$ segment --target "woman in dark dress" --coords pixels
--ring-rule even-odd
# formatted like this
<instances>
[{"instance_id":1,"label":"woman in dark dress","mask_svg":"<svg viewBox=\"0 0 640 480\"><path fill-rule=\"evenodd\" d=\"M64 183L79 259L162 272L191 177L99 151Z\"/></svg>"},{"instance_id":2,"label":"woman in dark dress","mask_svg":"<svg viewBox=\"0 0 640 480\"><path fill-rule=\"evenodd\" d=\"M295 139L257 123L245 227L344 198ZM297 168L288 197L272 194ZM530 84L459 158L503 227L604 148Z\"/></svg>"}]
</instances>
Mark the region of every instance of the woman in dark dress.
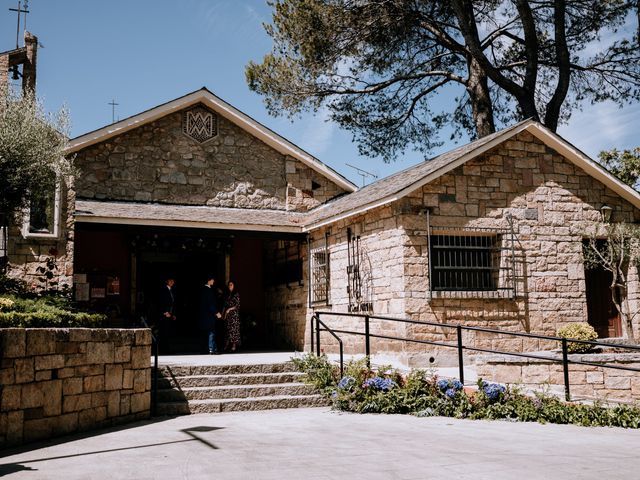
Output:
<instances>
[{"instance_id":1,"label":"woman in dark dress","mask_svg":"<svg viewBox=\"0 0 640 480\"><path fill-rule=\"evenodd\" d=\"M225 301L224 310L224 317L226 321L227 331L227 337L225 350L230 349L234 353L241 343L240 322L239 310L240 306L240 297L234 282L229 280L228 285L228 295Z\"/></svg>"}]
</instances>

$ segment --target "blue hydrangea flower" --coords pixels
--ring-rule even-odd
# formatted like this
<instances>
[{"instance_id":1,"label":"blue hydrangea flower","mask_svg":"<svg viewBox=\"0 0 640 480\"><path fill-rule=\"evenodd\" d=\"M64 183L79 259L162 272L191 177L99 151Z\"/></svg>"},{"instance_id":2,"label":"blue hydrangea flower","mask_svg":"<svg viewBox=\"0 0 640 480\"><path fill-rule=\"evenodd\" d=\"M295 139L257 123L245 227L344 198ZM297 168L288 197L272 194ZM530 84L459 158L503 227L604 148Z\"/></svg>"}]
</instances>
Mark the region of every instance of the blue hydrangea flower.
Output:
<instances>
[{"instance_id":1,"label":"blue hydrangea flower","mask_svg":"<svg viewBox=\"0 0 640 480\"><path fill-rule=\"evenodd\" d=\"M438 390L444 391L448 389L449 387L449 380L445 379L441 379L437 381L437 387L440 389Z\"/></svg>"},{"instance_id":2,"label":"blue hydrangea flower","mask_svg":"<svg viewBox=\"0 0 640 480\"><path fill-rule=\"evenodd\" d=\"M371 387L383 391L388 391L397 385L393 380L387 378L383 378L376 376L377 377L370 378L364 381L363 386L365 388Z\"/></svg>"},{"instance_id":3,"label":"blue hydrangea flower","mask_svg":"<svg viewBox=\"0 0 640 480\"><path fill-rule=\"evenodd\" d=\"M457 392L457 390L453 388L450 388L445 391L445 395L450 398L453 399L455 396Z\"/></svg>"},{"instance_id":4,"label":"blue hydrangea flower","mask_svg":"<svg viewBox=\"0 0 640 480\"><path fill-rule=\"evenodd\" d=\"M455 379L453 379L451 383L454 389L458 391L462 390L464 387L464 386L459 380Z\"/></svg>"},{"instance_id":5,"label":"blue hydrangea flower","mask_svg":"<svg viewBox=\"0 0 640 480\"><path fill-rule=\"evenodd\" d=\"M497 401L506 390L504 386L498 384L492 383L483 382L482 389L485 394L490 401Z\"/></svg>"},{"instance_id":6,"label":"blue hydrangea flower","mask_svg":"<svg viewBox=\"0 0 640 480\"><path fill-rule=\"evenodd\" d=\"M353 386L355 383L355 378L351 376L345 376L340 380L338 384L338 388L344 390L350 390Z\"/></svg>"}]
</instances>

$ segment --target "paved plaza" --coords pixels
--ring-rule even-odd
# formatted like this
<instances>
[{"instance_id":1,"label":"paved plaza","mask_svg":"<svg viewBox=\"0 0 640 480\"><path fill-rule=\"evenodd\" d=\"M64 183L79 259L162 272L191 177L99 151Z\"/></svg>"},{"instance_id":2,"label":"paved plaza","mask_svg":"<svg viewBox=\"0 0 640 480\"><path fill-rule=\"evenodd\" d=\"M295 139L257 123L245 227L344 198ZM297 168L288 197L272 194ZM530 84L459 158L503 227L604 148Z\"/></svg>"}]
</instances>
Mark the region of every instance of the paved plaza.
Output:
<instances>
[{"instance_id":1,"label":"paved plaza","mask_svg":"<svg viewBox=\"0 0 640 480\"><path fill-rule=\"evenodd\" d=\"M461 420L393 415L362 415L334 412L326 408L204 414L162 419L70 437L13 451L5 451L0 461L0 476L13 480L28 479L141 479L307 479L311 480L330 479L504 479L636 479L640 470L640 432L613 428L586 428L574 426Z\"/></svg>"}]
</instances>

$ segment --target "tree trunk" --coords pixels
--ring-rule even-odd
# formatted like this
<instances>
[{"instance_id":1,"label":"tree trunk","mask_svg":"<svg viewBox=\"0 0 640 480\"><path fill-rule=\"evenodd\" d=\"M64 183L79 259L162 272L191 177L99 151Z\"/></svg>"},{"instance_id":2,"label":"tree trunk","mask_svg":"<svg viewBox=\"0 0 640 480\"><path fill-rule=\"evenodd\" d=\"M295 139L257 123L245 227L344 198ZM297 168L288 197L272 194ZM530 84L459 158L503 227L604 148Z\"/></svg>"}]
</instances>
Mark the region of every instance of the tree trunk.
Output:
<instances>
[{"instance_id":1,"label":"tree trunk","mask_svg":"<svg viewBox=\"0 0 640 480\"><path fill-rule=\"evenodd\" d=\"M554 25L556 49L556 55L558 67L558 82L553 96L547 106L545 117L545 125L551 130L555 132L557 129L562 104L563 104L569 89L571 72L570 67L570 53L567 45L566 36L566 4L565 0L556 0L554 10Z\"/></svg>"},{"instance_id":2,"label":"tree trunk","mask_svg":"<svg viewBox=\"0 0 640 480\"><path fill-rule=\"evenodd\" d=\"M467 89L471 100L473 121L474 121L478 138L483 137L495 132L495 127L492 103L488 86L487 76L478 62L472 58L468 58L468 65L469 77Z\"/></svg>"}]
</instances>

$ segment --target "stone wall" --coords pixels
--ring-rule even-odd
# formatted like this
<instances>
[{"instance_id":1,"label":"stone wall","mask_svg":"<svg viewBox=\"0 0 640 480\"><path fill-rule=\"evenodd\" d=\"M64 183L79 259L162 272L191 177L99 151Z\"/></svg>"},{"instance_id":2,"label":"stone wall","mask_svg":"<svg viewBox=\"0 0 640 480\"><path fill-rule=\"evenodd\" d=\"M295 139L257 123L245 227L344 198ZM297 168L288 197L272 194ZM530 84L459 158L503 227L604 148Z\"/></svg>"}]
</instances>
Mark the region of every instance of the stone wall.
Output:
<instances>
[{"instance_id":1,"label":"stone wall","mask_svg":"<svg viewBox=\"0 0 640 480\"><path fill-rule=\"evenodd\" d=\"M0 329L0 447L20 444L79 431L148 418L150 413L151 372L150 368L151 340L150 330L144 329L127 330L107 329L12 329Z\"/></svg>"},{"instance_id":2,"label":"stone wall","mask_svg":"<svg viewBox=\"0 0 640 480\"><path fill-rule=\"evenodd\" d=\"M491 381L507 384L516 384L528 389L539 390L547 385L559 387L553 391L561 391L564 387L564 376L562 363L543 360L497 355L489 355L477 358L476 365L478 377ZM637 372L620 370L589 365L569 364L569 372L570 392L573 399L587 398L591 399L631 401L640 401L640 377ZM590 362L639 369L640 365L640 354L631 354L613 353L611 354L577 354L569 355L569 360ZM560 353L552 355L561 360Z\"/></svg>"},{"instance_id":3,"label":"stone wall","mask_svg":"<svg viewBox=\"0 0 640 480\"><path fill-rule=\"evenodd\" d=\"M290 260L297 259L299 254L302 265L302 280L285 283L266 285L265 290L265 310L269 341L274 348L282 348L300 350L304 349L304 339L305 335L308 275L307 262L307 246L305 242L274 240L265 243L265 256L271 260L268 268L273 268L275 264L285 265L285 253ZM273 271L268 271L266 278L273 278Z\"/></svg>"},{"instance_id":4,"label":"stone wall","mask_svg":"<svg viewBox=\"0 0 640 480\"><path fill-rule=\"evenodd\" d=\"M152 202L244 208L305 210L343 192L341 188L299 161L278 152L220 115L216 115L218 124L217 135L204 143L199 143L183 133L183 112L177 112L89 147L77 153L76 164L81 173L76 183L78 198Z\"/></svg>"},{"instance_id":5,"label":"stone wall","mask_svg":"<svg viewBox=\"0 0 640 480\"><path fill-rule=\"evenodd\" d=\"M328 233L328 250L330 258L330 287L328 304L312 305L307 314L307 323L314 310L341 312L357 311L361 313L371 311L378 315L397 317L405 317L405 285L403 259L403 232L398 226L398 212L394 207L386 206L358 216L332 224L329 228L322 228L312 232L311 236L312 248L324 246L325 233ZM352 264L358 263L359 267L362 299L360 304L354 301L354 294L350 301L348 289L349 281L349 255L348 228L354 237L359 237L359 246L351 252ZM361 318L335 317L327 316L322 319L330 326L348 330L364 332L364 324ZM371 324L371 333L392 336L404 336L405 325L377 320ZM382 339L371 339L371 350L377 352L402 351L402 344L394 341ZM364 353L364 338L359 336L341 335L345 344L345 353ZM328 334L323 334L321 341L326 352L337 352L337 342ZM307 325L306 345L309 346L310 339L309 334L310 329Z\"/></svg>"},{"instance_id":6,"label":"stone wall","mask_svg":"<svg viewBox=\"0 0 640 480\"><path fill-rule=\"evenodd\" d=\"M72 287L74 244L74 226L75 192L64 183L61 187L59 211L59 229L57 237L30 236L24 237L22 229L22 218L18 217L14 223L10 225L8 239L8 275L26 282L28 287L34 290L48 289L52 288ZM38 267L45 267L48 259L53 259L56 267L52 270L53 278L49 280L45 280L43 273L38 271Z\"/></svg>"}]
</instances>

